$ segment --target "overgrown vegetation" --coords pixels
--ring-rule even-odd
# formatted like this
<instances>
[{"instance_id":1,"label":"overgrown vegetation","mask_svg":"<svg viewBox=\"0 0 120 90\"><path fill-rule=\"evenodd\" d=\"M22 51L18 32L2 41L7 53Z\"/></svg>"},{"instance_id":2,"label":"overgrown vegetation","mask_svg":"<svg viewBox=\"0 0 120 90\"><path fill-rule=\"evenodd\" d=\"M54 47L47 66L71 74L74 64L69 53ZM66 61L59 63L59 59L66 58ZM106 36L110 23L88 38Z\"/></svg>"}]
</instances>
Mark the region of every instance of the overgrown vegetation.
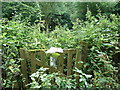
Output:
<instances>
[{"instance_id":1,"label":"overgrown vegetation","mask_svg":"<svg viewBox=\"0 0 120 90\"><path fill-rule=\"evenodd\" d=\"M98 12L95 16L88 8L84 20L78 18L73 21L72 20L68 23L66 25L58 24L61 19L57 20L55 26L55 31L48 27L48 22L46 25L46 20L50 21L49 20L48 17L45 17L41 14L42 12L39 7L40 4L37 3L37 7L32 8L32 10L36 12L38 14L34 17L35 13L30 12L26 17L23 11L22 14L18 14L17 9L16 11L17 13L10 18L6 13L7 12L3 13L4 18L1 19L2 25L0 26L2 29L2 36L0 36L3 39L0 41L2 44L2 68L4 73L2 73L3 87L10 87L14 88L14 84L17 82L19 83L22 81L20 67L20 62L21 60L19 54L19 48L34 49L49 49L50 47L71 48L81 48L81 43L83 42L87 43L88 47L88 53L87 57L85 61L83 61L83 68L77 71L81 73L81 78L83 78L81 83L79 83L79 87L87 87L91 88L95 87L100 88L119 88L120 86L119 81L120 73L119 75L120 67L119 57L120 51L120 20L120 16L115 14L110 13L109 15L102 14L101 10L97 8ZM70 88L75 88L75 84L74 80L70 80L59 76L59 73L55 73L49 74L44 73L45 69L41 68L43 70L42 72L38 71L35 73L31 75L32 82L30 88L49 87ZM24 10L20 5L27 5L26 3L19 3L21 4L13 3L8 3L17 7L14 7L14 9L18 8ZM25 12L27 9L27 11L31 9L30 5L28 2L28 6L25 6ZM85 79L84 75L92 75L92 77ZM51 83L51 81L54 76L56 84ZM69 28L69 23L72 23L72 29ZM30 19L33 17L37 18L34 20ZM49 14L44 12L45 16ZM33 78L37 78L38 82ZM10 9L10 7L9 7L4 10ZM39 80L43 81L40 84ZM36 5L34 2L33 6ZM63 20L64 24L66 20L65 21ZM53 31L49 31L49 29L51 30ZM47 80L49 81L45 81L45 79ZM35 9L38 8L37 10Z\"/></svg>"}]
</instances>

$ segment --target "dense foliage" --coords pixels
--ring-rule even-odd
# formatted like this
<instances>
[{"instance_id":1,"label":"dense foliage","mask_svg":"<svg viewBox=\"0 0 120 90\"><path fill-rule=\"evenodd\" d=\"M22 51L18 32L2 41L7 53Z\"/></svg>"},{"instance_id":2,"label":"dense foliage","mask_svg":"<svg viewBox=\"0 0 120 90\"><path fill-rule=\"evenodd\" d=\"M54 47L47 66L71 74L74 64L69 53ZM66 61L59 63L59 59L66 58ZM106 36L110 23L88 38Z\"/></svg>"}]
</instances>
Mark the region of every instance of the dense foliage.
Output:
<instances>
[{"instance_id":1,"label":"dense foliage","mask_svg":"<svg viewBox=\"0 0 120 90\"><path fill-rule=\"evenodd\" d=\"M101 8L97 8L95 14L92 10L92 7L90 7L91 3L87 5L91 8L88 8L84 11L85 15L81 15L78 13L70 17L70 13L65 14L65 9L61 12L59 10L65 8L66 4L71 9L70 5L76 4L76 8L73 8L73 11L78 9L79 12L80 8L79 5L82 3L60 3L61 7L59 7L59 3L53 3L56 4L52 6L51 9L56 9L55 13L47 11L45 12L46 5L51 6L51 3L14 3L4 3L2 7L7 6L2 10L4 11L2 21L1 19L2 25L0 26L2 29L2 36L0 36L3 39L0 41L2 44L2 59L3 79L2 77L3 83L3 87L13 87L16 82L20 83L22 81L21 77L20 64L19 48L34 49L49 49L50 47L73 48L81 48L81 43L87 43L88 49L88 54L86 59L83 63L83 68L80 70L75 70L80 73L81 73L80 77L82 78L81 83L79 83L79 87L87 87L91 88L95 87L102 88L120 88L119 80L120 74L119 75L120 67L119 59L120 49L120 16L112 13L119 9L117 9L110 11L115 5L116 9L118 7L118 3L107 3L110 8L108 8L108 12ZM58 73L47 74L43 72L47 69L42 68L33 74L31 76L32 83L29 84L30 88L47 87L53 86L51 87L68 88L75 88L75 84L74 80L70 80L67 78L60 77ZM54 76L56 82L56 86L50 82ZM33 79L38 77L38 81L42 80L41 84ZM54 29L50 29L49 25L53 25L55 22ZM107 4L105 3L97 3L103 6ZM86 4L80 7L84 7L88 3L83 3ZM84 20L80 18L84 16ZM67 17L67 20L62 18ZM93 77L89 77L90 74ZM55 21L50 21L50 19L53 20ZM51 13L50 15L49 17L49 13ZM57 8L54 7L58 7L58 10Z\"/></svg>"}]
</instances>

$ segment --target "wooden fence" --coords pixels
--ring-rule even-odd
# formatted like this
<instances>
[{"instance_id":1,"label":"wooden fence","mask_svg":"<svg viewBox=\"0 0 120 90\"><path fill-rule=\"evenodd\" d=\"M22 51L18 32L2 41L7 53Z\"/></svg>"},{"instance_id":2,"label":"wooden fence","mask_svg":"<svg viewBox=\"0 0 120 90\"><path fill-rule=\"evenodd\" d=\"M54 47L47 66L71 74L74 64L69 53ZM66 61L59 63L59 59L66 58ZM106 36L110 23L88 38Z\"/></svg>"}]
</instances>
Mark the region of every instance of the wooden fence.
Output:
<instances>
[{"instance_id":1,"label":"wooden fence","mask_svg":"<svg viewBox=\"0 0 120 90\"><path fill-rule=\"evenodd\" d=\"M28 79L29 74L35 73L37 68L35 68L39 66L41 67L50 68L48 69L52 72L60 72L64 74L66 76L73 75L74 73L73 68L74 70L74 66L75 67L79 69L82 67L82 64L79 62L84 60L81 58L85 58L84 56L85 54L83 53L82 55L82 51L79 49L72 49L64 50L64 52L59 54L61 55L58 57L58 61L57 68L55 68L49 65L49 61L46 59L48 59L46 54L45 51L47 50L40 50L42 49L38 50L39 49L35 50L26 50L22 48L20 50L20 57L24 60L21 60L21 71L23 75L23 79L24 77L25 79L24 85L28 84L29 80L29 77ZM76 77L76 81L78 84L79 80L79 77ZM76 74L78 74L77 72ZM28 65L29 64L31 65ZM31 68L28 68L29 67Z\"/></svg>"}]
</instances>

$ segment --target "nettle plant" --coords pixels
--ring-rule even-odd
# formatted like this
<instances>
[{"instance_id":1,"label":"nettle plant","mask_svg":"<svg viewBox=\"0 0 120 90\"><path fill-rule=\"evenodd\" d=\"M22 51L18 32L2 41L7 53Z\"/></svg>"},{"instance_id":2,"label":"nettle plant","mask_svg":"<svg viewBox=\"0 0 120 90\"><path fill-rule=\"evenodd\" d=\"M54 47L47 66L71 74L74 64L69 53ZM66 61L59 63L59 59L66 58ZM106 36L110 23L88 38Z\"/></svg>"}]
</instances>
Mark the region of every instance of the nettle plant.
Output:
<instances>
[{"instance_id":1,"label":"nettle plant","mask_svg":"<svg viewBox=\"0 0 120 90\"><path fill-rule=\"evenodd\" d=\"M3 74L3 87L14 87L14 85L17 81L18 77L20 80L19 74L20 76L20 68L19 70L20 66L19 51L19 47L23 47L22 46L24 42L23 39L24 41L24 37L23 33L28 32L23 30L25 30L24 25L24 23L20 23L19 21L14 22L16 21L10 21L6 19L3 19L2 22L2 27L1 25L2 31L2 32L4 35L2 43L2 66L3 72L6 72L4 73Z\"/></svg>"},{"instance_id":2,"label":"nettle plant","mask_svg":"<svg viewBox=\"0 0 120 90\"><path fill-rule=\"evenodd\" d=\"M26 86L30 86L30 88L75 88L76 87L74 82L75 82L74 78L72 81L72 79L68 79L68 78L63 76L63 75L58 72L59 73L48 73L47 69L48 71L48 68L44 68L42 67L35 73L33 73L30 77L32 81L31 83Z\"/></svg>"},{"instance_id":3,"label":"nettle plant","mask_svg":"<svg viewBox=\"0 0 120 90\"><path fill-rule=\"evenodd\" d=\"M90 78L93 76L88 74L82 73L84 72L76 68L75 67L74 71L80 74L78 75L75 74L68 77L65 76L59 72L53 73L48 72L48 70L50 69L46 68L41 67L41 68L37 70L37 72L30 75L31 80L33 81L25 86L29 86L31 88L66 88L70 89L71 88L75 89L77 85L76 86L77 82L76 84L76 79L69 78L73 76L76 77L76 76L80 77L79 82L79 87L88 88L92 87L91 86L88 81L88 78Z\"/></svg>"},{"instance_id":4,"label":"nettle plant","mask_svg":"<svg viewBox=\"0 0 120 90\"><path fill-rule=\"evenodd\" d=\"M94 75L94 76L91 82L91 79L90 82L92 83L92 87L113 88L119 87L120 85L117 83L119 82L117 72L118 74L118 68L116 67L114 67L113 58L112 58L115 53L120 50L119 41L120 40L119 35L120 31L119 33L120 22L119 24L120 18L120 17L113 14L111 14L109 18L105 16L104 17L101 13L97 13L99 14L95 16L92 16L91 12L89 10L86 15L86 21L83 22L83 21L78 20L75 22L74 23L73 29L76 34L77 38L81 41L84 41L88 43L88 49L89 47L88 53L88 57L84 63L84 67L83 70L87 72L85 73L90 73Z\"/></svg>"},{"instance_id":5,"label":"nettle plant","mask_svg":"<svg viewBox=\"0 0 120 90\"><path fill-rule=\"evenodd\" d=\"M51 47L56 47L65 48L63 49L67 48L65 49L70 48L74 48L78 46L79 44L78 43L80 42L77 42L77 39L74 33L68 29L63 27L59 27L57 26L54 31L50 32L48 38L49 36L48 41L48 45L49 49Z\"/></svg>"},{"instance_id":6,"label":"nettle plant","mask_svg":"<svg viewBox=\"0 0 120 90\"><path fill-rule=\"evenodd\" d=\"M2 27L2 34L4 34L0 37L2 37L2 66L3 72L6 72L4 73L3 74L3 87L12 87L14 88L16 82L20 83L22 81L20 71L21 71L20 68L20 62L21 60L19 54L19 48L23 48L21 47L28 49L45 48L45 43L44 45L45 41L44 43L45 39L47 41L45 38L45 34L43 33L38 33L41 32L36 29L35 29L37 27L35 26L33 27L29 25L29 23L21 21L15 17L15 18L11 19L13 20L8 20L3 18L2 20L2 24L1 29ZM34 33L34 28L35 30L35 32Z\"/></svg>"}]
</instances>

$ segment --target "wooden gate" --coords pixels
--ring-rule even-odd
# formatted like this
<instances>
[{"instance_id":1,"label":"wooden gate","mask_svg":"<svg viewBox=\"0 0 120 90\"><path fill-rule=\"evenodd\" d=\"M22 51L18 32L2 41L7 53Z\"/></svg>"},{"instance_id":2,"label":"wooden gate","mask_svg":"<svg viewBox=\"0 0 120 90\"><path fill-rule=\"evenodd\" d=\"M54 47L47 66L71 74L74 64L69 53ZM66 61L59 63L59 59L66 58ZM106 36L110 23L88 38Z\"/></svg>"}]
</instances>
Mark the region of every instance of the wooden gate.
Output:
<instances>
[{"instance_id":1,"label":"wooden gate","mask_svg":"<svg viewBox=\"0 0 120 90\"><path fill-rule=\"evenodd\" d=\"M82 60L82 59L84 55L82 55L82 51L79 49L71 49L63 50L64 52L59 54L61 55L58 57L58 61L57 68L52 67L49 65L49 61L45 52L46 50L39 49L35 50L26 50L22 48L20 50L20 57L22 58L21 63L21 71L23 75L23 79L24 77L25 79L24 85L28 84L28 78L29 74L35 73L37 68L35 67L39 66L41 67L50 68L48 69L52 72L60 72L64 74L66 76L73 75L74 73L73 68L74 70L74 66L75 67L79 69L82 67L82 63L79 62L84 60ZM79 77L76 77L76 82L78 82L79 81ZM31 68L28 68L28 62L30 65L29 67ZM76 74L78 74L77 72Z\"/></svg>"}]
</instances>

